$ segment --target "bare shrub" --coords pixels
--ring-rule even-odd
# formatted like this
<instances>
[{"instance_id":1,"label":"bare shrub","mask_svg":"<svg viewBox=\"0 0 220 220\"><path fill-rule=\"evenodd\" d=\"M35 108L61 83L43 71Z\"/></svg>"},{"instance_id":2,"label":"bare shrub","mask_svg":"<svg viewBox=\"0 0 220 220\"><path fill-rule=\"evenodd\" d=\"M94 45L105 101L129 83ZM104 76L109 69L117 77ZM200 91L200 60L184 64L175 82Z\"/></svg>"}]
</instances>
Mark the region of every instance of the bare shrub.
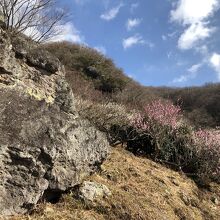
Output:
<instances>
[{"instance_id":1,"label":"bare shrub","mask_svg":"<svg viewBox=\"0 0 220 220\"><path fill-rule=\"evenodd\" d=\"M99 103L95 103L91 101L85 100L78 98L77 101L77 108L79 112L82 117L87 119L95 125L102 131L106 133L111 144L113 145L118 142L125 142L129 136L129 130L131 128L130 124L130 120L131 121L134 113L130 111L130 112L127 110L125 106L116 103L108 102Z\"/></svg>"},{"instance_id":2,"label":"bare shrub","mask_svg":"<svg viewBox=\"0 0 220 220\"><path fill-rule=\"evenodd\" d=\"M56 4L55 0L0 0L0 10L2 13L3 21L5 22L5 26L7 30L14 34L22 33L26 34L34 40L40 42L45 41L54 36L60 34L59 27L60 23L67 14L64 10L56 8Z\"/></svg>"},{"instance_id":3,"label":"bare shrub","mask_svg":"<svg viewBox=\"0 0 220 220\"><path fill-rule=\"evenodd\" d=\"M88 100L96 102L101 102L105 100L105 96L103 95L101 91L95 89L93 83L88 81L85 79L83 77L79 72L75 71L67 71L66 74L66 78L72 89L73 93L79 97L84 100Z\"/></svg>"}]
</instances>

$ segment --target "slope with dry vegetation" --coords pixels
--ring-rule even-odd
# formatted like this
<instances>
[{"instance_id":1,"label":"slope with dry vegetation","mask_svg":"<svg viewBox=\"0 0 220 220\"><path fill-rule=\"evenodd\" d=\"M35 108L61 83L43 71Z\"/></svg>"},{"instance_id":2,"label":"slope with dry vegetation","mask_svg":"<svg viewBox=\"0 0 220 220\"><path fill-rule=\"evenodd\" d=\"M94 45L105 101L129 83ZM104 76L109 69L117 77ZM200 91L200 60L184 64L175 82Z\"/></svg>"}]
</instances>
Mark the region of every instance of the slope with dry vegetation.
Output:
<instances>
[{"instance_id":1,"label":"slope with dry vegetation","mask_svg":"<svg viewBox=\"0 0 220 220\"><path fill-rule=\"evenodd\" d=\"M101 167L100 172L90 177L90 180L104 184L111 190L112 196L106 199L100 198L91 203L86 203L76 199L70 194L63 197L59 203L55 204L46 204L40 205L33 215L16 217L12 218L14 220L39 220L72 219L79 220L83 219L102 220L154 220L162 219L176 220L180 219L193 220L207 219L208 220L218 220L220 217L219 201L220 197L220 187L216 184L212 184L208 190L198 188L197 185L183 174L173 171L146 158L138 157L119 147L113 149L111 154L107 160Z\"/></svg>"},{"instance_id":2,"label":"slope with dry vegetation","mask_svg":"<svg viewBox=\"0 0 220 220\"><path fill-rule=\"evenodd\" d=\"M199 87L178 88L160 87L156 88L152 87L145 87L139 84L125 75L122 69L117 68L112 60L99 53L95 50L84 46L63 42L44 45L48 50L58 57L65 66L67 71L67 78L75 93L89 99L95 99L99 101L107 98L130 107L140 108L147 103L158 98L170 100L176 104L180 104L184 114L193 125L199 127L210 127L214 128L220 125L220 107L219 103L220 95L220 83L209 84Z\"/></svg>"},{"instance_id":3,"label":"slope with dry vegetation","mask_svg":"<svg viewBox=\"0 0 220 220\"><path fill-rule=\"evenodd\" d=\"M197 129L193 123L189 124L178 105L176 106L166 99L172 91L143 87L126 76L121 69L116 68L112 61L93 49L64 42L65 43L55 43L42 46L59 58L66 68L66 77L75 95L77 110L82 117L88 120L100 130L106 134L110 143L114 145L118 143L125 143L127 149L134 154L120 148L114 148L110 157L101 167L100 172L95 175L91 176L90 180L106 185L111 191L113 195L108 198L101 198L93 202L84 202L75 197L75 189L64 197L56 204L42 204L29 216L14 217L14 219L91 219L122 219L126 220L133 219L212 219L216 220L220 218L219 208L220 150L219 131L213 131ZM173 101L177 103L176 97Z\"/></svg>"}]
</instances>

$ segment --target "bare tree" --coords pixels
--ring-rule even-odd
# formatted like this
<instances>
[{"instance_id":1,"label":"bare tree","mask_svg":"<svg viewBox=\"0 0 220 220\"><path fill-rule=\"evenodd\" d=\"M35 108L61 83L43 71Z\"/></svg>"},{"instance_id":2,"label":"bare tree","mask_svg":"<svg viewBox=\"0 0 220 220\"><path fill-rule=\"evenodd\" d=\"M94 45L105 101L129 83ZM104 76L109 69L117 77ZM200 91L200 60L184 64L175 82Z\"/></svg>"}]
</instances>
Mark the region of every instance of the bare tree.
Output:
<instances>
[{"instance_id":1,"label":"bare tree","mask_svg":"<svg viewBox=\"0 0 220 220\"><path fill-rule=\"evenodd\" d=\"M55 0L0 0L0 11L2 14L3 20L7 29L14 34L23 33L27 35L36 41L39 42L47 41L50 38L60 33L60 29L59 27L64 19L67 13L62 8L57 8Z\"/></svg>"}]
</instances>

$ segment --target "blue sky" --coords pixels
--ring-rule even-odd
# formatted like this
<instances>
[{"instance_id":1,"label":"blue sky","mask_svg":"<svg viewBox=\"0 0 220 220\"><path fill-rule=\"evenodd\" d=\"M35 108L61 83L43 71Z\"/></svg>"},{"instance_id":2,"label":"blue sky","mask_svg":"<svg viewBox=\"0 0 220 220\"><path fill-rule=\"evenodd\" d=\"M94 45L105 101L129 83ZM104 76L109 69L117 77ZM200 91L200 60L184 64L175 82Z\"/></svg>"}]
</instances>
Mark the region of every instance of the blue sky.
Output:
<instances>
[{"instance_id":1,"label":"blue sky","mask_svg":"<svg viewBox=\"0 0 220 220\"><path fill-rule=\"evenodd\" d=\"M83 43L100 51L113 59L117 66L123 69L125 73L142 84L150 86L168 86L177 87L197 85L202 85L208 82L220 82L220 0L113 0L63 0L59 3L65 5L71 13L71 17L68 22L63 27L63 35L56 38L56 40L67 40L79 43Z\"/></svg>"}]
</instances>

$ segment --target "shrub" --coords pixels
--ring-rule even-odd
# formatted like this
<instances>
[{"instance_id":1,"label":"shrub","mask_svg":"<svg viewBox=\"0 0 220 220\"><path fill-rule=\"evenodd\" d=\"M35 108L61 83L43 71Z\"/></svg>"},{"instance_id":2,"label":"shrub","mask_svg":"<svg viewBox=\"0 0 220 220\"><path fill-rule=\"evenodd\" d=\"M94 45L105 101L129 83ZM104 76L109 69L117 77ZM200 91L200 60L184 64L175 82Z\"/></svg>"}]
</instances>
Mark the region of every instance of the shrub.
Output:
<instances>
[{"instance_id":1,"label":"shrub","mask_svg":"<svg viewBox=\"0 0 220 220\"><path fill-rule=\"evenodd\" d=\"M200 130L194 132L195 144L197 148L197 171L198 175L202 181L203 182L207 181L210 179L212 179L218 182L220 182L220 137L219 133L212 131L204 130L200 129Z\"/></svg>"},{"instance_id":2,"label":"shrub","mask_svg":"<svg viewBox=\"0 0 220 220\"><path fill-rule=\"evenodd\" d=\"M182 102L182 109L186 112L185 116L190 119L194 126L206 128L204 127L210 127L214 128L220 124L220 102L218 101L220 98L220 83L211 83L205 85L201 87L176 88L153 88L154 92L159 96L172 100L175 104L180 98Z\"/></svg>"},{"instance_id":3,"label":"shrub","mask_svg":"<svg viewBox=\"0 0 220 220\"><path fill-rule=\"evenodd\" d=\"M91 48L84 46L70 43L66 42L62 42L60 43L55 43L45 44L44 47L49 51L53 53L65 66L68 71L76 71L80 73L87 81L91 81L96 89L106 93L112 93L117 92L123 90L129 78L125 76L122 70L116 67L113 61L97 51Z\"/></svg>"},{"instance_id":4,"label":"shrub","mask_svg":"<svg viewBox=\"0 0 220 220\"><path fill-rule=\"evenodd\" d=\"M66 74L66 78L71 87L74 94L84 100L89 100L99 102L105 100L105 96L99 91L95 89L93 83L88 81L84 79L82 75L75 71L67 71Z\"/></svg>"},{"instance_id":5,"label":"shrub","mask_svg":"<svg viewBox=\"0 0 220 220\"><path fill-rule=\"evenodd\" d=\"M106 101L101 103L97 103L87 100L85 100L78 98L76 103L77 109L82 117L89 120L91 122L100 130L106 133L107 136L110 143L110 144L114 145L118 142L124 142L126 141L128 136L129 136L127 133L131 127L129 123L132 119L133 115L133 113L128 111L125 106L115 103Z\"/></svg>"},{"instance_id":6,"label":"shrub","mask_svg":"<svg viewBox=\"0 0 220 220\"><path fill-rule=\"evenodd\" d=\"M220 142L214 134L203 130L195 131L189 126L184 123L179 106L174 106L172 103L159 101L155 101L146 106L143 113L136 114L135 118L131 123L134 128L132 135L134 136L128 142L128 148L133 151L150 155L157 161L165 163L181 170L189 175L197 178L202 183L211 180L220 181Z\"/></svg>"},{"instance_id":7,"label":"shrub","mask_svg":"<svg viewBox=\"0 0 220 220\"><path fill-rule=\"evenodd\" d=\"M170 102L162 102L161 100L157 100L152 102L144 107L144 115L138 115L134 122L137 127L140 128L149 128L150 124L158 123L163 126L169 126L173 129L175 129L178 125L179 120L181 117L181 109L179 106L175 106Z\"/></svg>"},{"instance_id":8,"label":"shrub","mask_svg":"<svg viewBox=\"0 0 220 220\"><path fill-rule=\"evenodd\" d=\"M139 147L141 151L153 154L154 159L163 161L175 164L178 168L182 167L186 159L182 148L185 144L186 140L184 138L190 133L190 129L185 125L181 121L182 117L180 107L176 106L169 102L163 102L160 100L156 100L149 104L144 107L144 112L136 115L134 119L131 123L135 130L133 134L137 137L132 139L139 139L139 145L141 139L143 143ZM128 144L130 145L134 144L135 140ZM147 139L147 146L145 143Z\"/></svg>"}]
</instances>

